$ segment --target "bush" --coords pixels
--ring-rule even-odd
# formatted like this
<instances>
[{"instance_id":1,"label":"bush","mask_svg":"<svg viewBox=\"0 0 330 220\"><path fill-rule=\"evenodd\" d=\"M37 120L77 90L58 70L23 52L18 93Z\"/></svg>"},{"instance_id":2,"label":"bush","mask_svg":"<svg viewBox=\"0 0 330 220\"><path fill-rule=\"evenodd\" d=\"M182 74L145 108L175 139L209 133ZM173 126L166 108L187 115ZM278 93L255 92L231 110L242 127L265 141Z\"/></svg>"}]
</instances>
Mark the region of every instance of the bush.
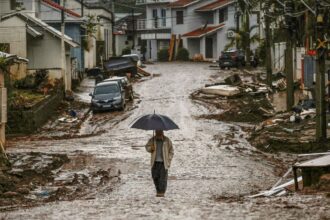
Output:
<instances>
[{"instance_id":1,"label":"bush","mask_svg":"<svg viewBox=\"0 0 330 220\"><path fill-rule=\"evenodd\" d=\"M129 47L127 47L122 50L122 55L132 54L131 53L131 48Z\"/></svg>"},{"instance_id":2,"label":"bush","mask_svg":"<svg viewBox=\"0 0 330 220\"><path fill-rule=\"evenodd\" d=\"M169 55L168 48L163 49L159 50L157 55L158 57L158 61L168 61L169 59Z\"/></svg>"},{"instance_id":3,"label":"bush","mask_svg":"<svg viewBox=\"0 0 330 220\"><path fill-rule=\"evenodd\" d=\"M181 61L189 61L189 51L185 48L179 48L177 53L176 60Z\"/></svg>"}]
</instances>

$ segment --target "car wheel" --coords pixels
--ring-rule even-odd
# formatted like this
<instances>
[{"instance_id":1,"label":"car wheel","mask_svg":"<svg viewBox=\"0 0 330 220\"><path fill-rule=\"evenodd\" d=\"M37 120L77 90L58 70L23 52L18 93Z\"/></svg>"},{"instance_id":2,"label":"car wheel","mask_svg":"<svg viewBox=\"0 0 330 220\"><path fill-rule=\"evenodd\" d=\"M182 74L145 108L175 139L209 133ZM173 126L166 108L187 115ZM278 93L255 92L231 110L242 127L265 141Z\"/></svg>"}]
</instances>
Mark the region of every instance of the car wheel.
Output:
<instances>
[{"instance_id":1,"label":"car wheel","mask_svg":"<svg viewBox=\"0 0 330 220\"><path fill-rule=\"evenodd\" d=\"M222 66L220 68L223 70L226 68Z\"/></svg>"}]
</instances>

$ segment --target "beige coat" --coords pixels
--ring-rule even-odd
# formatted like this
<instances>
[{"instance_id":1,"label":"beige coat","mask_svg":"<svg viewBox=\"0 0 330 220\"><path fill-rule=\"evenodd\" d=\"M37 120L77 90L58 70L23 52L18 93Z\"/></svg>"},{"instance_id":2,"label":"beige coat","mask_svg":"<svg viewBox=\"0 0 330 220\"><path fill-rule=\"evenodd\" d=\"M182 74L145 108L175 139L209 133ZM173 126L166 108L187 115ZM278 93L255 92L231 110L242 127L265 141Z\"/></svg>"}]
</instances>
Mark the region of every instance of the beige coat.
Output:
<instances>
[{"instance_id":1,"label":"beige coat","mask_svg":"<svg viewBox=\"0 0 330 220\"><path fill-rule=\"evenodd\" d=\"M174 155L174 152L171 140L168 137L164 136L163 151L163 156L165 169L169 169L171 164L172 159ZM150 139L149 140L145 147L147 151L151 153L151 167L152 167L155 161L156 155L156 151L157 143L156 145L156 140L154 137Z\"/></svg>"}]
</instances>

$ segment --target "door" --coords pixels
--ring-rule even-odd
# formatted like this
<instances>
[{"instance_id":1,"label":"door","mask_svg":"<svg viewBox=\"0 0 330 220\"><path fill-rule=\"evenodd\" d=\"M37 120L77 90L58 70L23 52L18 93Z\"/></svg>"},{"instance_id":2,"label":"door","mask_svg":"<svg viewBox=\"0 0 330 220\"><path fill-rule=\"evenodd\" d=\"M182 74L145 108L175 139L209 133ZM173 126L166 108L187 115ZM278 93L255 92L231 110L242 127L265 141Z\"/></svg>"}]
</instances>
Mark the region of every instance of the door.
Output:
<instances>
[{"instance_id":1,"label":"door","mask_svg":"<svg viewBox=\"0 0 330 220\"><path fill-rule=\"evenodd\" d=\"M206 47L205 47L206 49L205 54L206 58L213 58L213 38L206 38L205 43L206 43Z\"/></svg>"}]
</instances>

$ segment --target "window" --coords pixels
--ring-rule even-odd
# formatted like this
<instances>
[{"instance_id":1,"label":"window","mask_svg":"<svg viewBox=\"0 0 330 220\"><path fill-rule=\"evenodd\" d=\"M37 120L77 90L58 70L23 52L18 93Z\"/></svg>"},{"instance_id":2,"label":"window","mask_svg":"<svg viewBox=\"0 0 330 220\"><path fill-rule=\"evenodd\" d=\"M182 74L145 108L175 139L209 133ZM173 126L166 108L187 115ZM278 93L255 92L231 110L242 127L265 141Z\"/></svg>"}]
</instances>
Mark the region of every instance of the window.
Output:
<instances>
[{"instance_id":1,"label":"window","mask_svg":"<svg viewBox=\"0 0 330 220\"><path fill-rule=\"evenodd\" d=\"M183 15L183 11L176 11L176 24L184 24Z\"/></svg>"},{"instance_id":2,"label":"window","mask_svg":"<svg viewBox=\"0 0 330 220\"><path fill-rule=\"evenodd\" d=\"M161 11L161 15L162 21L161 19L162 24L160 24L164 27L166 27L166 9L162 9Z\"/></svg>"},{"instance_id":3,"label":"window","mask_svg":"<svg viewBox=\"0 0 330 220\"><path fill-rule=\"evenodd\" d=\"M154 21L154 25L153 23L154 28L158 28L158 13L157 9L153 9L152 14Z\"/></svg>"},{"instance_id":4,"label":"window","mask_svg":"<svg viewBox=\"0 0 330 220\"><path fill-rule=\"evenodd\" d=\"M228 20L228 8L226 7L222 9L219 9L219 23L222 23Z\"/></svg>"}]
</instances>

